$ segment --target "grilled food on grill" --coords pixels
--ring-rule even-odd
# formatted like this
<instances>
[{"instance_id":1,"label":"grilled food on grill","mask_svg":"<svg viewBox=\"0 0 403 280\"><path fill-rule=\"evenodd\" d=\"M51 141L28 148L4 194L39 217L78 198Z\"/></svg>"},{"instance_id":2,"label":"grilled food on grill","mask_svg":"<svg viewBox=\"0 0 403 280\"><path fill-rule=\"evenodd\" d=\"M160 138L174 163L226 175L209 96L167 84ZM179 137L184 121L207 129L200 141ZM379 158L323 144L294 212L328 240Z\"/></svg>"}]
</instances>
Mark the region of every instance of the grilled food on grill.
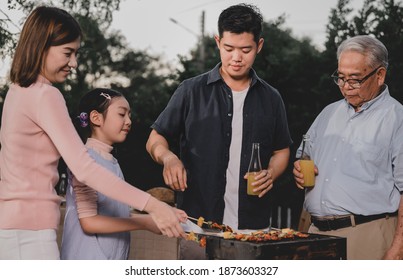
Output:
<instances>
[{"instance_id":1,"label":"grilled food on grill","mask_svg":"<svg viewBox=\"0 0 403 280\"><path fill-rule=\"evenodd\" d=\"M262 242L267 241L273 241L285 239L292 239L296 237L301 238L305 238L309 236L309 234L304 233L288 228L279 230L263 231L255 231L247 234L243 233L235 233L237 232L227 233L225 232L223 236L224 239L234 239L242 241Z\"/></svg>"},{"instance_id":2,"label":"grilled food on grill","mask_svg":"<svg viewBox=\"0 0 403 280\"><path fill-rule=\"evenodd\" d=\"M215 229L219 231L226 232L233 232L232 228L230 226L223 224L219 224L215 222L209 221L205 221L204 217L201 216L197 219L192 217L188 217L188 219L195 221L196 221L198 226L205 229Z\"/></svg>"},{"instance_id":3,"label":"grilled food on grill","mask_svg":"<svg viewBox=\"0 0 403 280\"><path fill-rule=\"evenodd\" d=\"M198 226L204 228L213 229L223 232L222 237L225 239L232 239L242 241L257 242L272 241L276 241L286 239L303 238L307 238L310 234L300 232L289 228L279 229L274 230L266 231L259 230L248 233L240 233L234 232L230 226L209 221L206 222L203 217L199 217L198 219L189 217L191 219L197 221ZM201 247L206 247L206 238L203 236L199 237L199 235L193 232L189 232L187 240L192 240L199 243Z\"/></svg>"}]
</instances>

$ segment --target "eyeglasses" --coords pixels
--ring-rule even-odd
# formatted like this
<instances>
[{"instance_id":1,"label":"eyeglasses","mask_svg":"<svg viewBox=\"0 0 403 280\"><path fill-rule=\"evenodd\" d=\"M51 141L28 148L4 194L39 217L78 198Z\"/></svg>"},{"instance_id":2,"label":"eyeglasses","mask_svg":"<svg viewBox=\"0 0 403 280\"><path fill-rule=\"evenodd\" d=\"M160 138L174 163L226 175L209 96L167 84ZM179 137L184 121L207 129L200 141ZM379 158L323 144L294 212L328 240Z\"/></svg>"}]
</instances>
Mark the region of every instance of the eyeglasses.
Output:
<instances>
[{"instance_id":1,"label":"eyeglasses","mask_svg":"<svg viewBox=\"0 0 403 280\"><path fill-rule=\"evenodd\" d=\"M336 85L343 88L346 83L350 86L355 89L359 89L365 81L377 72L377 70L383 66L381 65L380 65L367 75L361 79L346 79L339 77L337 71L339 70L335 70L333 74L331 76L333 79Z\"/></svg>"}]
</instances>

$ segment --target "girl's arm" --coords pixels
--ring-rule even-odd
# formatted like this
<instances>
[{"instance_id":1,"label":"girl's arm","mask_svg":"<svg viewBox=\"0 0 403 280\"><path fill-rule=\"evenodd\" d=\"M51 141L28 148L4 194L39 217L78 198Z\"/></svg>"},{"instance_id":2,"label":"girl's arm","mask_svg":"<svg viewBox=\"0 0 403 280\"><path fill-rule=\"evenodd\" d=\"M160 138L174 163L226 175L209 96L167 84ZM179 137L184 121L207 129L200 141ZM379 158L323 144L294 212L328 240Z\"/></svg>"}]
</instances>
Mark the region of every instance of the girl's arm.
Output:
<instances>
[{"instance_id":1,"label":"girl's arm","mask_svg":"<svg viewBox=\"0 0 403 280\"><path fill-rule=\"evenodd\" d=\"M136 230L148 230L157 234L161 234L161 232L156 225L149 214L132 214L131 218L123 218L97 215L80 219L79 221L84 232L88 234L104 234L122 232Z\"/></svg>"},{"instance_id":2,"label":"girl's arm","mask_svg":"<svg viewBox=\"0 0 403 280\"><path fill-rule=\"evenodd\" d=\"M76 209L81 226L84 232L88 234L102 234L122 232L142 229L151 231L158 234L162 234L149 214L134 214L129 218L106 216L98 214L98 196L96 191L84 184L78 181L74 175L70 173L71 178L70 182L75 195L70 197L75 197Z\"/></svg>"},{"instance_id":3,"label":"girl's arm","mask_svg":"<svg viewBox=\"0 0 403 280\"><path fill-rule=\"evenodd\" d=\"M161 234L161 232L150 215L146 214L132 214L130 218L115 217L99 215L98 212L98 197L96 191L80 182L72 175L72 176L70 181L73 187L76 206L76 209L81 226L84 232L88 234L103 234L121 232L136 230L147 230L157 234ZM187 216L185 212L179 209L173 208L175 214L179 220L186 220Z\"/></svg>"}]
</instances>

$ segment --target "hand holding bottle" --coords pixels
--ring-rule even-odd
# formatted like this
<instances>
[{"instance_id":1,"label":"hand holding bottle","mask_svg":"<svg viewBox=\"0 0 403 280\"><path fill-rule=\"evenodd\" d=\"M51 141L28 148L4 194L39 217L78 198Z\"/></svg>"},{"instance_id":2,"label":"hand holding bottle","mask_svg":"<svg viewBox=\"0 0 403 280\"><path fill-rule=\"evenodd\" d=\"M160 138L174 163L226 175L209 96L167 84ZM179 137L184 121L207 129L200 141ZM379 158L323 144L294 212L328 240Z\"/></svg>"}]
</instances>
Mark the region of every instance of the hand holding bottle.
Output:
<instances>
[{"instance_id":1,"label":"hand holding bottle","mask_svg":"<svg viewBox=\"0 0 403 280\"><path fill-rule=\"evenodd\" d=\"M302 150L300 159L296 162L299 164L294 164L294 170L295 168L294 175L295 177L300 186L304 188L310 188L314 187L315 183L315 175L317 171L315 168L314 162L306 152L306 145L308 145L310 140L309 135L305 134L303 136ZM303 181L299 182L298 182L297 178L301 180ZM295 173L298 172L298 174ZM301 175L300 174L302 174L302 178Z\"/></svg>"},{"instance_id":2,"label":"hand holding bottle","mask_svg":"<svg viewBox=\"0 0 403 280\"><path fill-rule=\"evenodd\" d=\"M253 143L252 146L252 151L250 163L248 168L247 179L247 194L250 195L259 195L259 192L254 192L253 189L257 186L251 185L259 178L255 178L261 173L262 170L260 158L260 147L259 143Z\"/></svg>"},{"instance_id":3,"label":"hand holding bottle","mask_svg":"<svg viewBox=\"0 0 403 280\"><path fill-rule=\"evenodd\" d=\"M262 168L260 158L260 147L259 143L252 143L252 151L251 158L247 174L243 177L247 180L247 194L250 195L262 197L264 195L271 189L273 184L272 171L270 168L267 170Z\"/></svg>"}]
</instances>

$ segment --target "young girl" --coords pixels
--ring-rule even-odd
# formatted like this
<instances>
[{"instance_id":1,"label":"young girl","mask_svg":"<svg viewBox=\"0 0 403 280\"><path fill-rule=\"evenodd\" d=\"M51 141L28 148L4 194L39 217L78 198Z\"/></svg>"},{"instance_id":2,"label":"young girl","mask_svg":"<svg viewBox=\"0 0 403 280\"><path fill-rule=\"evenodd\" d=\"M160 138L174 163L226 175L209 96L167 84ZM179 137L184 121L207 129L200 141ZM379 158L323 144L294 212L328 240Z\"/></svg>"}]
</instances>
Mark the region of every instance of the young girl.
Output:
<instances>
[{"instance_id":1,"label":"young girl","mask_svg":"<svg viewBox=\"0 0 403 280\"><path fill-rule=\"evenodd\" d=\"M81 28L75 19L64 10L52 7L41 6L35 9L28 17L23 27L15 52L10 72L11 84L4 103L0 137L1 150L0 155L0 259L59 259L59 253L56 238L60 215L60 200L54 188L58 180L58 162L61 155L65 159L66 164L79 181L114 199L129 205L136 209L148 212L163 234L172 237L186 236L178 221L187 219L183 211L182 216L170 206L152 197L148 194L130 185L105 168L95 162L90 156L71 122L63 96L53 83L62 83L77 65L76 55L79 48L82 35Z\"/></svg>"},{"instance_id":2,"label":"young girl","mask_svg":"<svg viewBox=\"0 0 403 280\"><path fill-rule=\"evenodd\" d=\"M128 206L101 194L81 183L73 176L69 176L69 184L66 196L66 214L63 234L61 254L61 259L128 259L130 243L130 230L147 229L159 233L158 229L149 215L138 215L130 218L130 210ZM131 111L128 103L121 93L108 89L97 88L91 91L82 98L79 107L80 114L78 118L81 127L86 133L83 138L90 136L86 141L86 147L95 161L107 168L123 179L123 175L118 163L111 153L113 144L124 142L131 127Z\"/></svg>"}]
</instances>

